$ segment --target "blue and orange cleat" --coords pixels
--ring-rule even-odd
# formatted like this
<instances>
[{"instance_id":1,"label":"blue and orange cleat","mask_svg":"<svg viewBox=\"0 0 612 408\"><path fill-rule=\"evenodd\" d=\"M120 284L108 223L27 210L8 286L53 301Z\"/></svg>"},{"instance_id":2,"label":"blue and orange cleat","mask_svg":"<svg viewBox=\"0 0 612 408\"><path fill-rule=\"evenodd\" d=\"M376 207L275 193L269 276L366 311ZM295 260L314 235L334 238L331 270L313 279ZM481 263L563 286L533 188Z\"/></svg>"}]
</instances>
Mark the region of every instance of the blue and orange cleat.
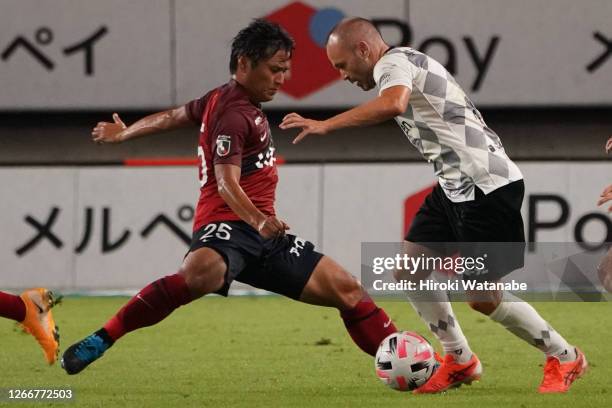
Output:
<instances>
[{"instance_id":1,"label":"blue and orange cleat","mask_svg":"<svg viewBox=\"0 0 612 408\"><path fill-rule=\"evenodd\" d=\"M588 368L588 363L583 352L576 348L577 359L571 362L561 363L557 357L548 357L544 369L544 376L541 384L537 390L541 393L563 393L568 391L572 383L577 379L583 376L586 372Z\"/></svg>"},{"instance_id":2,"label":"blue and orange cleat","mask_svg":"<svg viewBox=\"0 0 612 408\"><path fill-rule=\"evenodd\" d=\"M467 363L461 364L457 363L452 355L447 354L442 363L427 382L412 392L415 394L436 393L443 392L451 388L458 387L464 384L470 385L474 381L478 381L482 373L482 366L477 356L474 353Z\"/></svg>"},{"instance_id":3,"label":"blue and orange cleat","mask_svg":"<svg viewBox=\"0 0 612 408\"><path fill-rule=\"evenodd\" d=\"M54 364L58 358L59 350L59 333L54 321L51 309L57 302L54 298L52 292L43 288L36 288L24 291L20 296L26 307L26 314L24 319L20 324L23 330L34 337L42 348L47 362L50 365Z\"/></svg>"}]
</instances>

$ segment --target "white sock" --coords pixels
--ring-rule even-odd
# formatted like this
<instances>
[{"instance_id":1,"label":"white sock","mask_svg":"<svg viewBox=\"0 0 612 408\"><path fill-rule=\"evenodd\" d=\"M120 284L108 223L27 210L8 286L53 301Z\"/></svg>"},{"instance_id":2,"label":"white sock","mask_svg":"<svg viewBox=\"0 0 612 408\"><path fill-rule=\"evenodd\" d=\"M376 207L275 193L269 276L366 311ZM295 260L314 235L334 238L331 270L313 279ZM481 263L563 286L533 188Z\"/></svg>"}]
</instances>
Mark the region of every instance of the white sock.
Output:
<instances>
[{"instance_id":1,"label":"white sock","mask_svg":"<svg viewBox=\"0 0 612 408\"><path fill-rule=\"evenodd\" d=\"M440 342L444 350L445 354L451 354L459 364L467 363L473 354L464 335L457 319L454 314L446 292L440 291L427 291L425 292L408 292L407 297L413 307L432 332Z\"/></svg>"},{"instance_id":2,"label":"white sock","mask_svg":"<svg viewBox=\"0 0 612 408\"><path fill-rule=\"evenodd\" d=\"M575 348L571 345L543 319L533 307L526 302L508 292L504 292L501 303L489 317L502 325L509 331L542 351L548 356L558 357L561 362L575 361L576 357Z\"/></svg>"}]
</instances>

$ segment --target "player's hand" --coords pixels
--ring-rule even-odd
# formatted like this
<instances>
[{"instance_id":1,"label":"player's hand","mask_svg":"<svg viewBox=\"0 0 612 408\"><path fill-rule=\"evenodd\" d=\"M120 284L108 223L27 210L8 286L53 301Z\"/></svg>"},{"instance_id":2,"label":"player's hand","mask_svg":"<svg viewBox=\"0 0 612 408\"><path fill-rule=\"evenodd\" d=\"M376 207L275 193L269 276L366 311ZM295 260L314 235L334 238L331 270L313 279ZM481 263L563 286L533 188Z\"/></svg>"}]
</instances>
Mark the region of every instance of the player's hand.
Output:
<instances>
[{"instance_id":1,"label":"player's hand","mask_svg":"<svg viewBox=\"0 0 612 408\"><path fill-rule=\"evenodd\" d=\"M265 239L269 239L278 237L284 235L286 230L291 229L284 221L280 220L274 216L268 216L258 225L257 229L261 236Z\"/></svg>"},{"instance_id":2,"label":"player's hand","mask_svg":"<svg viewBox=\"0 0 612 408\"><path fill-rule=\"evenodd\" d=\"M123 140L122 134L123 130L127 128L123 121L120 119L118 114L114 112L113 117L113 123L105 122L99 122L96 126L92 131L92 140L98 144L109 143L121 143Z\"/></svg>"},{"instance_id":3,"label":"player's hand","mask_svg":"<svg viewBox=\"0 0 612 408\"><path fill-rule=\"evenodd\" d=\"M610 185L601 193L600 197L601 197L597 203L598 207L599 206L609 201L612 201L612 185ZM612 205L608 208L608 212L612 212Z\"/></svg>"},{"instance_id":4,"label":"player's hand","mask_svg":"<svg viewBox=\"0 0 612 408\"><path fill-rule=\"evenodd\" d=\"M610 137L607 142L605 147L606 151L606 153L610 153L610 152L612 149L612 137Z\"/></svg>"},{"instance_id":5,"label":"player's hand","mask_svg":"<svg viewBox=\"0 0 612 408\"><path fill-rule=\"evenodd\" d=\"M293 141L293 145L298 143L309 134L314 134L323 135L329 132L325 121L320 121L304 118L296 113L290 113L284 117L282 123L278 126L284 130L294 128L301 128L302 130Z\"/></svg>"}]
</instances>

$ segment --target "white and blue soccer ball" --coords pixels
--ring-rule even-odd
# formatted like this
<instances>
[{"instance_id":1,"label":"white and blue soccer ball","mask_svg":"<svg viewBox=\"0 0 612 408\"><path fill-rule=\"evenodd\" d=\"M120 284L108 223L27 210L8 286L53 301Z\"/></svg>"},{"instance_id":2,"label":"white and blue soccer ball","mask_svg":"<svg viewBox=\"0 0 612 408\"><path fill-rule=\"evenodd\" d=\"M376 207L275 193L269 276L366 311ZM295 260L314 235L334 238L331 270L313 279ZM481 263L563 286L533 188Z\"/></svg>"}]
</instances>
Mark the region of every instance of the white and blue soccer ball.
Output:
<instances>
[{"instance_id":1,"label":"white and blue soccer ball","mask_svg":"<svg viewBox=\"0 0 612 408\"><path fill-rule=\"evenodd\" d=\"M403 391L413 390L424 384L431 377L438 365L433 347L426 339L417 333L408 331L401 331L388 336L380 344L375 357L376 376L386 385L396 390Z\"/></svg>"}]
</instances>

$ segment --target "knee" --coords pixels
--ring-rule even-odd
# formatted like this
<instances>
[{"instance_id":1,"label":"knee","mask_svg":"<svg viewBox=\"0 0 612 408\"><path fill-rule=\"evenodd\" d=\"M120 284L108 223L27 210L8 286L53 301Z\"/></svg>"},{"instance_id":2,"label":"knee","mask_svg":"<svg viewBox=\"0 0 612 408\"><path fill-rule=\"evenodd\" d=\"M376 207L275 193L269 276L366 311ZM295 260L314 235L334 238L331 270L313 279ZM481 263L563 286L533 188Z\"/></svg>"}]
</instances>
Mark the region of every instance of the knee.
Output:
<instances>
[{"instance_id":1,"label":"knee","mask_svg":"<svg viewBox=\"0 0 612 408\"><path fill-rule=\"evenodd\" d=\"M499 303L495 302L484 302L470 301L468 303L471 308L485 315L490 315L494 312L497 307Z\"/></svg>"},{"instance_id":2,"label":"knee","mask_svg":"<svg viewBox=\"0 0 612 408\"><path fill-rule=\"evenodd\" d=\"M185 279L186 284L194 298L200 297L218 290L223 286L225 274L225 264L217 260L211 261L188 262L184 263L179 272Z\"/></svg>"},{"instance_id":3,"label":"knee","mask_svg":"<svg viewBox=\"0 0 612 408\"><path fill-rule=\"evenodd\" d=\"M601 283L608 292L612 293L612 250L611 248L603 258L597 268L598 276Z\"/></svg>"}]
</instances>

